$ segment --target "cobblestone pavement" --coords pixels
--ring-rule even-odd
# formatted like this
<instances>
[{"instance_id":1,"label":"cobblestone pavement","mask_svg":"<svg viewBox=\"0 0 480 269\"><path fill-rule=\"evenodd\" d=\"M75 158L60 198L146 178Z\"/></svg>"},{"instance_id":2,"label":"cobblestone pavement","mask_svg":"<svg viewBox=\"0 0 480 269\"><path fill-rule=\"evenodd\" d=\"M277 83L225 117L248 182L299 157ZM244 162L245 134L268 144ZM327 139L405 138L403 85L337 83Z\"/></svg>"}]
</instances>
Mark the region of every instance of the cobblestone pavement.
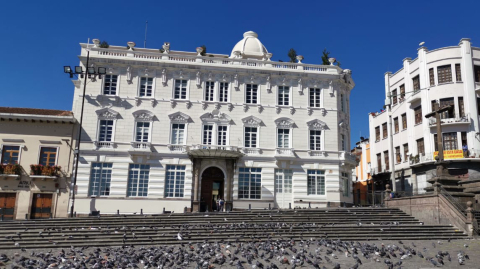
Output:
<instances>
[{"instance_id":1,"label":"cobblestone pavement","mask_svg":"<svg viewBox=\"0 0 480 269\"><path fill-rule=\"evenodd\" d=\"M226 244L221 243L217 245L210 243L207 248L211 247L213 253L211 258L207 259L208 263L204 263L205 267L199 266L194 262L180 264L166 263L163 268L256 268L262 268L256 261L262 262L263 268L271 268L274 263L278 268L316 268L313 264L304 261L302 265L298 260L294 267L292 260L292 256L300 257L298 253L304 248L306 257L310 254L321 257L317 268L351 268L357 263L352 256L353 252L346 257L343 251L334 251L335 255L326 253L331 248L327 245L319 246L317 240L307 245L301 241L296 241L289 247L285 248L286 252L282 254L276 254L268 262L261 258L262 250L258 248L258 256L254 255L253 264L247 262L248 253L255 253L255 247L265 243L258 243L252 244L253 248L248 248L246 242L241 247L238 243ZM381 257L372 253L369 258L364 257L361 251L358 251L358 257L362 263L358 268L405 268L437 268L426 258L435 258L439 251L444 252L444 264L437 267L452 268L475 268L480 269L480 240L468 240L436 241L389 241L391 240L361 242L381 248L382 244L387 248L397 246L403 249L410 248L416 251L416 255L403 259L397 254L401 251L394 252L398 257ZM146 253L151 247L161 249L158 253L167 253L169 246L154 246L136 247L134 250L128 247L124 249L113 247L107 249L102 247L99 252L95 253L98 248L90 247L81 252L87 256L81 256L79 249L73 255L70 249L65 249L64 261L62 257L62 249L28 249L23 251L15 249L0 252L0 268L76 268L72 264L76 262L79 268L106 268L107 260L111 260L121 251L131 253ZM175 255L179 249L185 250L182 254L189 253L194 256L198 248L205 248L206 244L189 244L185 241L185 245L173 245L170 254ZM132 264L108 268L150 268L162 268L158 265L147 267L143 261L146 258L142 258L134 265ZM88 257L91 253L103 261L96 264L87 262L85 266L80 266L80 260ZM225 259L222 265L212 261L221 253L225 254ZM464 265L460 265L458 261L458 252L470 258L466 259ZM241 266L237 266L238 260L232 265L227 264L233 255L241 261ZM38 257L39 252L45 254L49 252L54 259L43 259ZM390 266L385 263L387 259L396 264L401 261L401 265ZM26 261L36 259L36 264L28 267ZM446 251L450 254L451 262L447 260ZM7 256L9 260L5 261L3 254ZM241 249L238 253L234 255L236 249ZM424 258L418 256L419 251ZM197 255L206 255L205 252ZM77 261L73 261L76 255ZM329 263L327 257L332 261ZM43 264L39 265L41 260Z\"/></svg>"}]
</instances>

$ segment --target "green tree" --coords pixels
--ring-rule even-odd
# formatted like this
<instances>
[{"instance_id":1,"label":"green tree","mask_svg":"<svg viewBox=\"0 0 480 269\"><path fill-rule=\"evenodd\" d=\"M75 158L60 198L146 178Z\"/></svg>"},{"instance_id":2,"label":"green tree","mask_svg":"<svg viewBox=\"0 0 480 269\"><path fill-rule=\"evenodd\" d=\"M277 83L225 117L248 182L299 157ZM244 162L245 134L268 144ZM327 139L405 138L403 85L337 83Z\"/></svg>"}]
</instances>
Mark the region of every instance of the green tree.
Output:
<instances>
[{"instance_id":1,"label":"green tree","mask_svg":"<svg viewBox=\"0 0 480 269\"><path fill-rule=\"evenodd\" d=\"M326 47L322 53L322 58L321 56L322 61L322 65L330 65L329 58L332 58L328 55L330 55L330 51L329 53L326 49ZM339 61L335 61L340 68L341 64Z\"/></svg>"},{"instance_id":2,"label":"green tree","mask_svg":"<svg viewBox=\"0 0 480 269\"><path fill-rule=\"evenodd\" d=\"M109 48L109 43L108 45L107 41L103 40L100 44L100 48Z\"/></svg>"},{"instance_id":3,"label":"green tree","mask_svg":"<svg viewBox=\"0 0 480 269\"><path fill-rule=\"evenodd\" d=\"M205 45L203 45L200 47L204 49L203 50L201 54L201 56L206 56L207 50L207 49Z\"/></svg>"},{"instance_id":4,"label":"green tree","mask_svg":"<svg viewBox=\"0 0 480 269\"><path fill-rule=\"evenodd\" d=\"M288 57L290 58L290 62L294 63L296 60L297 55L296 51L292 48L291 48L288 53Z\"/></svg>"}]
</instances>

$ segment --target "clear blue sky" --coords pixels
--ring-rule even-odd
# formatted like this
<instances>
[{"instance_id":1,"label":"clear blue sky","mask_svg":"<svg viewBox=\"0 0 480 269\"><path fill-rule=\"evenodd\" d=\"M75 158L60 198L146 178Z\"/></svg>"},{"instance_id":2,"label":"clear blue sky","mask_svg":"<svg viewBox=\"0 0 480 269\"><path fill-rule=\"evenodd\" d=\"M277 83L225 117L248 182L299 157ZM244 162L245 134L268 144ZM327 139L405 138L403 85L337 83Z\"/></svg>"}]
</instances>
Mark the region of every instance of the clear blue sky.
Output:
<instances>
[{"instance_id":1,"label":"clear blue sky","mask_svg":"<svg viewBox=\"0 0 480 269\"><path fill-rule=\"evenodd\" d=\"M322 50L326 48L342 63L342 67L351 69L356 85L351 96L352 146L359 138L360 134L368 136L368 112L381 110L384 102L384 72L389 71L395 72L402 67L402 60L406 57L416 58L419 41L424 41L429 49L455 45L464 37L472 38L473 46L480 46L479 18L480 0L447 1L443 0L431 1L315 1L139 1L60 1L56 0L38 1L2 1L0 8L0 34L2 45L0 52L0 106L47 108L67 110L71 109L74 87L68 76L63 73L63 65L78 65L79 43L94 38L106 40L113 45L126 45L126 41L135 41L138 46L143 46L145 23L148 19L148 33L147 48L159 48L165 40L171 42L171 50L194 51L196 47L205 44L209 52L228 54L244 32L251 30L257 32L261 41L274 56L272 60L288 60L287 53L291 47L305 57L304 63L319 64Z\"/></svg>"}]
</instances>

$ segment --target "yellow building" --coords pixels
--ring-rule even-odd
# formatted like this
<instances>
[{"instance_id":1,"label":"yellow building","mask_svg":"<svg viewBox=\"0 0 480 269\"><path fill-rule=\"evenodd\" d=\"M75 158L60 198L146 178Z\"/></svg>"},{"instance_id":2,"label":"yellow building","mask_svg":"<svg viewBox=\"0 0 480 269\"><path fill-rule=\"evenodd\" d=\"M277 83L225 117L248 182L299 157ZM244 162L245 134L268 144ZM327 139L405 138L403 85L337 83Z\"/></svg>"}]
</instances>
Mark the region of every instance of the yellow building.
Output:
<instances>
[{"instance_id":1,"label":"yellow building","mask_svg":"<svg viewBox=\"0 0 480 269\"><path fill-rule=\"evenodd\" d=\"M368 184L371 184L371 178L370 169L371 165L370 154L370 146L369 139L361 137L360 141L356 143L356 147L350 152L355 155L357 159L357 164L355 168L353 173L354 177L352 180L353 184L354 205L364 205L369 204L368 189Z\"/></svg>"}]
</instances>

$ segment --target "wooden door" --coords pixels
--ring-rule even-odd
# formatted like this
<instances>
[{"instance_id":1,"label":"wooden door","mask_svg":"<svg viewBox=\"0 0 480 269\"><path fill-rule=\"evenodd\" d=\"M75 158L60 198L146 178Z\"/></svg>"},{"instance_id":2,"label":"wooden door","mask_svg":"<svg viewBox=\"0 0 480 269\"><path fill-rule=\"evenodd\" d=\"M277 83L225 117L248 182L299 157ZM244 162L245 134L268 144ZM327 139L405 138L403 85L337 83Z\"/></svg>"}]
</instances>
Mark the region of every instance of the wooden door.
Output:
<instances>
[{"instance_id":1,"label":"wooden door","mask_svg":"<svg viewBox=\"0 0 480 269\"><path fill-rule=\"evenodd\" d=\"M40 219L49 218L51 217L52 207L52 194L48 194L36 193L38 194L34 194L32 203L31 216L32 219Z\"/></svg>"},{"instance_id":2,"label":"wooden door","mask_svg":"<svg viewBox=\"0 0 480 269\"><path fill-rule=\"evenodd\" d=\"M16 193L0 193L0 216L3 216L4 221L5 220L10 220L14 219L14 212L16 201Z\"/></svg>"},{"instance_id":3,"label":"wooden door","mask_svg":"<svg viewBox=\"0 0 480 269\"><path fill-rule=\"evenodd\" d=\"M204 207L202 211L206 211L207 209L210 211L212 211L212 199L213 181L209 178L202 178L201 193L201 200L205 206Z\"/></svg>"}]
</instances>

